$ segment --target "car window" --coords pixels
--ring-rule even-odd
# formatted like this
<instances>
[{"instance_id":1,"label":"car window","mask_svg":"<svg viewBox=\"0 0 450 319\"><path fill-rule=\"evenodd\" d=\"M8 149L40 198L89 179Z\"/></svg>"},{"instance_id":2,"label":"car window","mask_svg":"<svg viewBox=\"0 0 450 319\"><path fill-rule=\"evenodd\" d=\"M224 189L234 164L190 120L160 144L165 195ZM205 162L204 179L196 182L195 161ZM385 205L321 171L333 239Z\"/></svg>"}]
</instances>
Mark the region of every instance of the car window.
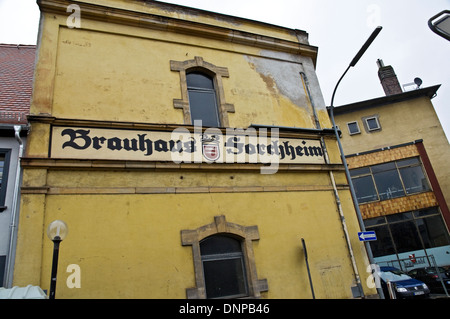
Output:
<instances>
[{"instance_id":1,"label":"car window","mask_svg":"<svg viewBox=\"0 0 450 319\"><path fill-rule=\"evenodd\" d=\"M410 279L412 278L399 270L390 270L388 271L381 271L380 273L380 277L385 281L397 281Z\"/></svg>"},{"instance_id":2,"label":"car window","mask_svg":"<svg viewBox=\"0 0 450 319\"><path fill-rule=\"evenodd\" d=\"M426 272L430 274L436 274L436 269L434 268L426 268ZM438 267L439 272L441 273L445 273L445 269L440 267Z\"/></svg>"}]
</instances>

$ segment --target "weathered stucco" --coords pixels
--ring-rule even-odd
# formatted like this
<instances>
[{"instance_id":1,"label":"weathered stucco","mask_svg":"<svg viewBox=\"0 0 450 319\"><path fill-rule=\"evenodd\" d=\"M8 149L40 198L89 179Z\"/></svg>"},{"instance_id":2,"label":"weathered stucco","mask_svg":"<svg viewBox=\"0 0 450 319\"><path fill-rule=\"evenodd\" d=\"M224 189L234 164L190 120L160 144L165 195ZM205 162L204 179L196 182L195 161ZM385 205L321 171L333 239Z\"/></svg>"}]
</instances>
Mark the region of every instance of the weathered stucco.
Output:
<instances>
[{"instance_id":1,"label":"weathered stucco","mask_svg":"<svg viewBox=\"0 0 450 319\"><path fill-rule=\"evenodd\" d=\"M49 154L52 126L134 130L169 131L179 127L188 127L183 110L174 106L174 100L182 100L183 85L179 71L171 69L171 62L199 60L228 70L221 83L226 102L233 105L234 111L227 114L229 128L246 128L253 124L286 126L311 129L316 128L312 106L316 107L321 129L330 126L314 69L318 49L307 44L305 33L258 22L175 7L150 1L98 0L80 0L82 29L68 28L64 0L49 0L41 5L43 16L30 119L32 128L24 164L24 177L14 285L36 284L47 290L50 279L52 243L45 237L45 228L53 219L63 219L69 226L69 235L61 245L57 293L59 298L186 298L186 290L196 285L192 248L182 245L180 230L195 229L210 224L216 216L225 216L227 221L245 227L257 225L260 239L252 241L257 277L267 279L268 290L261 293L261 298L311 298L300 238L307 240L312 279L317 298L351 298L351 287L356 284L356 274L349 256L348 244L345 239L334 191L338 192L350 235L359 230L334 136L326 132L320 135L311 130L282 132L282 137L315 139L326 144L330 162L320 164L284 165L276 174L264 175L252 164L183 163L81 158L54 158ZM373 294L375 290L365 287L367 258L363 245L353 235L350 239L365 294ZM66 267L75 263L81 268L81 288L68 288ZM308 86L299 73L304 72L308 79Z\"/></svg>"}]
</instances>

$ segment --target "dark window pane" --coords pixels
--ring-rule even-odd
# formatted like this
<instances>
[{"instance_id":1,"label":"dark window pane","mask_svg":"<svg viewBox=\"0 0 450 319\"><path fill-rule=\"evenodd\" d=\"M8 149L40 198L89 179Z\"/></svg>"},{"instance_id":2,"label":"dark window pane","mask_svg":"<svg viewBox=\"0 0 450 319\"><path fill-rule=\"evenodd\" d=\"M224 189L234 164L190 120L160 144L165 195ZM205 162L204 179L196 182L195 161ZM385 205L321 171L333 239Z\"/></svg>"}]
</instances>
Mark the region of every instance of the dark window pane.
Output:
<instances>
[{"instance_id":1,"label":"dark window pane","mask_svg":"<svg viewBox=\"0 0 450 319\"><path fill-rule=\"evenodd\" d=\"M0 287L3 287L4 276L6 261L6 256L0 256Z\"/></svg>"},{"instance_id":2,"label":"dark window pane","mask_svg":"<svg viewBox=\"0 0 450 319\"><path fill-rule=\"evenodd\" d=\"M376 173L391 170L396 169L395 163L394 162L390 162L388 163L380 164L372 166L371 169L373 173Z\"/></svg>"},{"instance_id":3,"label":"dark window pane","mask_svg":"<svg viewBox=\"0 0 450 319\"><path fill-rule=\"evenodd\" d=\"M357 122L350 122L352 123L347 123L347 124L349 131L350 134L355 134L360 132L359 129Z\"/></svg>"},{"instance_id":4,"label":"dark window pane","mask_svg":"<svg viewBox=\"0 0 450 319\"><path fill-rule=\"evenodd\" d=\"M415 157L413 158L406 159L404 160L400 160L396 162L398 167L401 167L415 165L420 164L419 158Z\"/></svg>"},{"instance_id":5,"label":"dark window pane","mask_svg":"<svg viewBox=\"0 0 450 319\"><path fill-rule=\"evenodd\" d=\"M243 264L241 258L233 258L224 260L204 261L203 264L207 298L232 297L245 296L247 293L245 282Z\"/></svg>"},{"instance_id":6,"label":"dark window pane","mask_svg":"<svg viewBox=\"0 0 450 319\"><path fill-rule=\"evenodd\" d=\"M375 130L380 128L379 125L379 124L376 118L371 118L366 120L367 124L369 130Z\"/></svg>"},{"instance_id":7,"label":"dark window pane","mask_svg":"<svg viewBox=\"0 0 450 319\"><path fill-rule=\"evenodd\" d=\"M380 200L384 200L404 196L405 194L397 170L384 171L377 173L373 174L378 191L379 196Z\"/></svg>"},{"instance_id":8,"label":"dark window pane","mask_svg":"<svg viewBox=\"0 0 450 319\"><path fill-rule=\"evenodd\" d=\"M416 227L413 221L405 222L390 224L390 227L394 241L398 253L400 253L415 250L423 249L419 239L419 235L417 231Z\"/></svg>"},{"instance_id":9,"label":"dark window pane","mask_svg":"<svg viewBox=\"0 0 450 319\"><path fill-rule=\"evenodd\" d=\"M186 75L187 84L188 88L201 88L214 90L214 87L213 80L209 77L201 73L192 72L187 74Z\"/></svg>"},{"instance_id":10,"label":"dark window pane","mask_svg":"<svg viewBox=\"0 0 450 319\"><path fill-rule=\"evenodd\" d=\"M411 212L407 212L409 213L394 214L386 216L388 223L404 221L411 220L413 217Z\"/></svg>"},{"instance_id":11,"label":"dark window pane","mask_svg":"<svg viewBox=\"0 0 450 319\"><path fill-rule=\"evenodd\" d=\"M392 240L387 225L382 225L384 226L380 226L367 228L368 231L371 230L376 231L377 241L369 241L374 257L377 257L394 254L395 252Z\"/></svg>"},{"instance_id":12,"label":"dark window pane","mask_svg":"<svg viewBox=\"0 0 450 319\"><path fill-rule=\"evenodd\" d=\"M5 156L2 154L0 154L0 184L1 184L3 177L3 172L5 161Z\"/></svg>"},{"instance_id":13,"label":"dark window pane","mask_svg":"<svg viewBox=\"0 0 450 319\"><path fill-rule=\"evenodd\" d=\"M7 186L8 172L9 168L10 150L2 150L0 154L0 206L4 206L5 205Z\"/></svg>"},{"instance_id":14,"label":"dark window pane","mask_svg":"<svg viewBox=\"0 0 450 319\"><path fill-rule=\"evenodd\" d=\"M407 194L409 194L427 191L430 189L426 178L421 167L422 166L414 166L412 167L405 167L399 169L405 188Z\"/></svg>"},{"instance_id":15,"label":"dark window pane","mask_svg":"<svg viewBox=\"0 0 450 319\"><path fill-rule=\"evenodd\" d=\"M423 241L425 246L425 248L429 248L442 246L449 245L450 243L449 235L442 219L443 218L439 215L429 217L417 219L416 218L416 222Z\"/></svg>"},{"instance_id":16,"label":"dark window pane","mask_svg":"<svg viewBox=\"0 0 450 319\"><path fill-rule=\"evenodd\" d=\"M362 168L354 169L350 170L350 174L353 178L353 176L357 176L361 175L370 174L370 171L369 167L364 167Z\"/></svg>"},{"instance_id":17,"label":"dark window pane","mask_svg":"<svg viewBox=\"0 0 450 319\"><path fill-rule=\"evenodd\" d=\"M353 178L352 180L355 190L358 201L360 204L366 202L378 200L378 198L374 184L371 176L362 176L364 177Z\"/></svg>"},{"instance_id":18,"label":"dark window pane","mask_svg":"<svg viewBox=\"0 0 450 319\"><path fill-rule=\"evenodd\" d=\"M235 238L223 235L215 235L206 238L200 242L200 249L203 266L204 277L207 297L209 298L247 296L247 288L245 270L241 241Z\"/></svg>"},{"instance_id":19,"label":"dark window pane","mask_svg":"<svg viewBox=\"0 0 450 319\"><path fill-rule=\"evenodd\" d=\"M414 212L414 217L417 218L423 217L436 214L439 214L439 212L437 208L435 207L431 207L433 208L428 208L415 211Z\"/></svg>"},{"instance_id":20,"label":"dark window pane","mask_svg":"<svg viewBox=\"0 0 450 319\"><path fill-rule=\"evenodd\" d=\"M213 235L215 236L208 237L200 242L201 256L208 255L217 254L232 253L241 252L241 245L240 241L231 237L219 235Z\"/></svg>"},{"instance_id":21,"label":"dark window pane","mask_svg":"<svg viewBox=\"0 0 450 319\"><path fill-rule=\"evenodd\" d=\"M186 74L190 109L192 124L197 120L201 120L204 126L216 127L220 126L217 107L216 94L212 78L211 78L204 74L196 72Z\"/></svg>"},{"instance_id":22,"label":"dark window pane","mask_svg":"<svg viewBox=\"0 0 450 319\"><path fill-rule=\"evenodd\" d=\"M213 91L205 91L189 90L189 100L190 108L192 123L193 125L195 120L202 120L202 125L204 126L219 127L218 113L217 108L215 92Z\"/></svg>"},{"instance_id":23,"label":"dark window pane","mask_svg":"<svg viewBox=\"0 0 450 319\"><path fill-rule=\"evenodd\" d=\"M364 220L364 223L365 227L373 226L382 224L386 224L386 222L385 217L375 217L377 218L372 218Z\"/></svg>"}]
</instances>

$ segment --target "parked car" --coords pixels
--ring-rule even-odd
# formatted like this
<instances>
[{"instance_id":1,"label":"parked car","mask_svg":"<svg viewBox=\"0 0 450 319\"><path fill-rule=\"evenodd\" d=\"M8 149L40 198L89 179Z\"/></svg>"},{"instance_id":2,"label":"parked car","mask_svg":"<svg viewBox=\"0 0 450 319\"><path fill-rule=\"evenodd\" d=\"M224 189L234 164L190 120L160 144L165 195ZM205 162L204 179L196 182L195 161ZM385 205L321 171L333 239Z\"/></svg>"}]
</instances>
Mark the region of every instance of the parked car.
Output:
<instances>
[{"instance_id":1,"label":"parked car","mask_svg":"<svg viewBox=\"0 0 450 319\"><path fill-rule=\"evenodd\" d=\"M430 290L427 285L423 282L417 279L412 278L403 272L396 268L392 267L380 267L380 273L379 273L381 285L386 299L388 299L390 296L387 285L388 281L393 285L393 289L395 293L396 299L409 298L429 298Z\"/></svg>"},{"instance_id":2,"label":"parked car","mask_svg":"<svg viewBox=\"0 0 450 319\"><path fill-rule=\"evenodd\" d=\"M437 272L436 267L425 267L423 268L417 268L412 270L408 272L408 276L409 275L414 278L425 282L430 289L434 293L445 293L444 288ZM450 270L447 270L442 267L437 267L440 274L443 282L448 292L450 293Z\"/></svg>"}]
</instances>

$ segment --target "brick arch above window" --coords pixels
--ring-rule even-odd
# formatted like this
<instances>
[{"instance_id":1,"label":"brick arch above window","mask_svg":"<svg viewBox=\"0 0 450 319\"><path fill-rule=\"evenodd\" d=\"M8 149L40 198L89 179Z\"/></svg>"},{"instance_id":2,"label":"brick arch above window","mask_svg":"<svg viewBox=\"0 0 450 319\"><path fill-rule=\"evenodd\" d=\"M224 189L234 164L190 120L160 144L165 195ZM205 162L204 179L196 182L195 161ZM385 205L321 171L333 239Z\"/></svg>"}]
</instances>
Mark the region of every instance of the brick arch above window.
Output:
<instances>
[{"instance_id":1,"label":"brick arch above window","mask_svg":"<svg viewBox=\"0 0 450 319\"><path fill-rule=\"evenodd\" d=\"M181 240L183 246L192 246L196 287L186 289L187 299L206 299L206 292L200 248L200 241L208 237L218 234L222 234L235 237L241 239L243 244L243 253L245 261L247 274L247 282L249 293L249 297L257 298L261 296L261 292L268 290L267 279L262 279L258 280L257 275L252 241L259 240L259 232L257 226L244 226L227 222L225 216L215 216L213 223L205 225L193 230L181 230Z\"/></svg>"},{"instance_id":2,"label":"brick arch above window","mask_svg":"<svg viewBox=\"0 0 450 319\"><path fill-rule=\"evenodd\" d=\"M195 124L191 122L191 117L189 105L189 100L186 76L187 73L192 71L203 72L213 78L217 95L218 107L218 111L221 125L224 127L229 127L228 113L234 113L235 111L234 105L226 102L222 80L223 77L229 77L228 69L224 67L219 67L204 61L202 57L197 56L193 59L184 61L175 61L171 60L170 63L171 71L179 72L180 76L181 95L182 99L174 99L173 104L174 108L183 110L184 124Z\"/></svg>"}]
</instances>

